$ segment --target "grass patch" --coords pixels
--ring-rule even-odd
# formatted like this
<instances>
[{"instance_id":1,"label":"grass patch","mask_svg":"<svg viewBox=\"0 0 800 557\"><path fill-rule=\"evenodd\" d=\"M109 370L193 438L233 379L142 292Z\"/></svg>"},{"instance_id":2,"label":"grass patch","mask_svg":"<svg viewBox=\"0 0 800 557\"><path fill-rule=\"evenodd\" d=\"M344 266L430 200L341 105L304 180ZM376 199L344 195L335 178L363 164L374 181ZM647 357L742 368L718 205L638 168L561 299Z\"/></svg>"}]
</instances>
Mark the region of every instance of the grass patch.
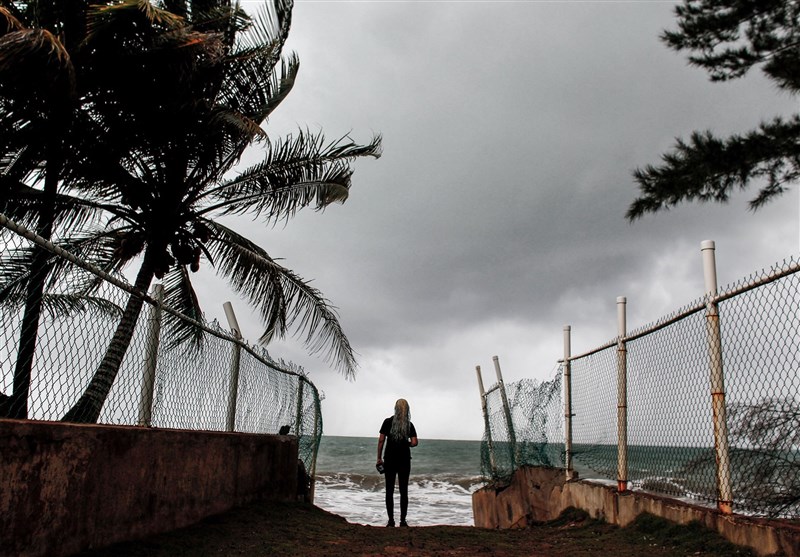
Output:
<instances>
[{"instance_id":1,"label":"grass patch","mask_svg":"<svg viewBox=\"0 0 800 557\"><path fill-rule=\"evenodd\" d=\"M699 522L693 521L685 525L680 525L662 518L644 512L636 518L626 529L641 535L650 541L686 554L703 553L747 557L755 557L755 553L748 549L732 544L716 532L706 527Z\"/></svg>"},{"instance_id":2,"label":"grass patch","mask_svg":"<svg viewBox=\"0 0 800 557\"><path fill-rule=\"evenodd\" d=\"M578 524L583 524L589 522L603 522L592 518L590 516L586 511L573 507L567 507L556 519L543 523L546 525L554 527L559 527L570 526Z\"/></svg>"}]
</instances>

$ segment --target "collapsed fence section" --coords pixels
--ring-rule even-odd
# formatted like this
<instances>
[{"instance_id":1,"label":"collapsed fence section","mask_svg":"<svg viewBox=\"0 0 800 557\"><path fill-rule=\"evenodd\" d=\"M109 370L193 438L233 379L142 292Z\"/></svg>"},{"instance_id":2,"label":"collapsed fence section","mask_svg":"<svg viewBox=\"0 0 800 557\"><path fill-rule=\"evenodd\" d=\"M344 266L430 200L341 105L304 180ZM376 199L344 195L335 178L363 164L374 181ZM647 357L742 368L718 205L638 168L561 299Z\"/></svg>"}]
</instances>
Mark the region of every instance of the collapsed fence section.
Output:
<instances>
[{"instance_id":1,"label":"collapsed fence section","mask_svg":"<svg viewBox=\"0 0 800 557\"><path fill-rule=\"evenodd\" d=\"M618 337L595 349L572 357L568 339L557 377L539 385L527 380L508 385L499 382L486 393L502 388L508 393L527 391L523 397L535 402L542 387L563 379L552 406L560 406L563 429L546 431L541 425L553 412L537 402L525 403L507 395L517 445L533 441L557 448L562 460L525 452L513 465L491 467L491 454L484 454L483 473L495 482L506 478L521 465L564 466L569 477L574 469L582 476L614 481L619 490L643 490L716 505L720 511L788 518L800 518L800 297L800 263L791 259L721 290L717 289L713 259L713 243L703 242L707 295L669 316L630 333L625 330L626 299L618 298ZM509 427L500 421L502 398L486 396L488 426L483 440L494 439Z\"/></svg>"},{"instance_id":2,"label":"collapsed fence section","mask_svg":"<svg viewBox=\"0 0 800 557\"><path fill-rule=\"evenodd\" d=\"M243 342L236 326L233 334L199 316L188 317L171 309L169 297L194 294L169 284L157 284L150 296L137 291L119 275L109 275L0 215L0 281L0 417L61 421L97 380L126 305L135 297L145 303L118 369L102 378L111 384L96 423L216 431L295 434L299 440L300 458L312 478L323 427L319 392L299 367L272 359L266 351ZM46 273L40 314L34 324L34 350L27 357L20 347L28 331L23 323L30 323L26 289L36 272ZM36 249L48 251L47 264L36 270L27 265Z\"/></svg>"},{"instance_id":3,"label":"collapsed fence section","mask_svg":"<svg viewBox=\"0 0 800 557\"><path fill-rule=\"evenodd\" d=\"M525 379L507 385L503 383L498 359L495 355L494 361L498 382L482 394L481 398L484 409L485 429L481 445L481 465L483 477L495 481L502 481L511 476L518 467L528 465L555 467L564 465L563 405L561 396L562 380L560 374L549 381L538 383L531 379ZM483 383L479 365L477 370L479 385Z\"/></svg>"}]
</instances>

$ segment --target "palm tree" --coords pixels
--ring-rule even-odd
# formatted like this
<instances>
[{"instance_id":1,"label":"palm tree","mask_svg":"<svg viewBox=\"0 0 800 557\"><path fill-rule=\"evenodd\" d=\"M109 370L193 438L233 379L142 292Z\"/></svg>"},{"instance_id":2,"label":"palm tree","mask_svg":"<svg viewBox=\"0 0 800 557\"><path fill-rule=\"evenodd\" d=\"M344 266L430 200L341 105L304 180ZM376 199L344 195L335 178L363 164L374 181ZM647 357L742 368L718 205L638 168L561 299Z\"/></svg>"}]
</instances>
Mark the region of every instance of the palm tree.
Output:
<instances>
[{"instance_id":1,"label":"palm tree","mask_svg":"<svg viewBox=\"0 0 800 557\"><path fill-rule=\"evenodd\" d=\"M346 375L355 373L355 357L334 310L320 292L269 256L262 248L218 220L221 216L251 214L269 223L288 218L304 206L319 209L346 199L351 183L351 163L355 158L380 155L380 137L360 146L347 137L327 143L322 135L304 132L277 142L268 140L261 125L291 90L299 67L296 56L280 56L290 27L291 1L277 0L255 17L248 16L237 4L222 0L164 2L178 18L155 20L147 15L149 2L131 0L101 8L89 22L92 44L104 46L91 52L86 79L102 81L111 93L88 99L97 122L96 156L74 167L67 181L77 196L84 194L110 216L103 235L119 239L113 257L121 263L141 260L133 287L145 293L154 278L164 279L166 300L190 316L201 313L187 269L195 271L207 260L237 291L258 307L265 324L264 343L295 329L313 352L324 351ZM63 418L67 421L96 422L124 357L144 302L142 296L130 296L111 342L83 395ZM261 143L265 154L260 162L230 178L246 148ZM130 56L130 44L117 40L132 27L154 31L137 35L140 50L151 56ZM191 47L182 50L166 48L177 37ZM190 336L192 330L177 324L179 335Z\"/></svg>"},{"instance_id":2,"label":"palm tree","mask_svg":"<svg viewBox=\"0 0 800 557\"><path fill-rule=\"evenodd\" d=\"M101 208L85 199L71 197L63 182L81 157L91 156L96 135L96 117L87 101L107 94L110 90L100 79L88 80L84 65L85 53L97 48L88 33L89 14L103 9L85 0L51 1L16 1L0 0L0 212L36 230L39 235L87 257L109 248L109 239L79 233L96 218ZM14 308L24 301L12 396L0 415L25 419L28 414L28 397L40 315L44 306L61 311L81 308L88 302L106 311L115 309L102 299L90 296L97 283L84 277L76 290L68 296L45 291L46 284L52 285L64 268L48 251L33 246L8 255L0 264L0 303ZM163 10L144 11L155 23L163 19L177 21L177 17ZM78 231L75 237L62 236Z\"/></svg>"},{"instance_id":3,"label":"palm tree","mask_svg":"<svg viewBox=\"0 0 800 557\"><path fill-rule=\"evenodd\" d=\"M51 237L57 216L55 199L65 156L64 141L76 102L75 73L71 58L64 43L47 29L26 27L21 20L25 13L13 3L5 2L0 8L0 78L0 127L0 146L2 153L0 160L0 186L2 211L22 214L35 226L39 235L47 239ZM17 361L15 366L13 390L6 414L14 418L27 418L27 402L46 273L41 271L31 273L27 284ZM48 252L37 248L33 253L30 269L43 270L47 266ZM25 185L35 170L39 171L37 178L43 182L41 190Z\"/></svg>"}]
</instances>

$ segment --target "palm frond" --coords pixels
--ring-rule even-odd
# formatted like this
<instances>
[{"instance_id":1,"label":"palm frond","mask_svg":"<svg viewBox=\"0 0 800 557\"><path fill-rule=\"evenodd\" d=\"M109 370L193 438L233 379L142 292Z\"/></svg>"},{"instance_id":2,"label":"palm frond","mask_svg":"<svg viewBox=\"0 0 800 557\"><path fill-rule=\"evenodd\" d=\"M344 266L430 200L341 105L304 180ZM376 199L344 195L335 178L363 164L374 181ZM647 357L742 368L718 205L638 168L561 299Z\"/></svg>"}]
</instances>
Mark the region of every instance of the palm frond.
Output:
<instances>
[{"instance_id":1,"label":"palm frond","mask_svg":"<svg viewBox=\"0 0 800 557\"><path fill-rule=\"evenodd\" d=\"M0 212L20 224L29 228L35 227L38 220L38 212L32 206L33 204L26 199L29 195L28 190L34 190L32 188L14 178L0 175Z\"/></svg>"},{"instance_id":2,"label":"palm frond","mask_svg":"<svg viewBox=\"0 0 800 557\"><path fill-rule=\"evenodd\" d=\"M334 202L343 202L347 199L351 183L352 169L345 164L332 164L322 168L312 167L291 169L291 171L270 175L265 172L261 172L254 176L249 176L247 182L240 182L246 187L239 191L239 197L223 203L218 208L224 207L224 214L239 214L250 213L270 221L292 216L300 209L311 206L319 210Z\"/></svg>"},{"instance_id":3,"label":"palm frond","mask_svg":"<svg viewBox=\"0 0 800 557\"><path fill-rule=\"evenodd\" d=\"M42 298L42 308L51 319L77 316L76 314L92 312L108 318L119 319L124 309L112 301L102 297L71 293L43 293ZM3 301L7 309L18 310L24 307L26 300L25 294L17 294Z\"/></svg>"},{"instance_id":4,"label":"palm frond","mask_svg":"<svg viewBox=\"0 0 800 557\"><path fill-rule=\"evenodd\" d=\"M377 136L367 145L357 145L347 136L326 144L321 134L315 135L300 132L296 138L291 137L279 144L269 143L264 161L244 171L238 176L206 194L213 202L200 212L205 214L220 210L229 214L252 213L274 219L291 216L301 208L313 205L320 210L331 203L344 201L347 197L351 183L352 170L348 164L354 158L366 156L379 157L381 137Z\"/></svg>"},{"instance_id":5,"label":"palm frond","mask_svg":"<svg viewBox=\"0 0 800 557\"><path fill-rule=\"evenodd\" d=\"M216 106L209 120L209 128L213 129L213 133L225 136L224 141L230 145L219 152L225 155L231 152L235 162L247 146L257 137L265 137L264 131L258 123L243 113Z\"/></svg>"},{"instance_id":6,"label":"palm frond","mask_svg":"<svg viewBox=\"0 0 800 557\"><path fill-rule=\"evenodd\" d=\"M35 226L41 213L45 211L53 211L55 227L67 230L81 230L98 222L100 206L88 199L80 198L65 194L59 194L49 197L40 189L0 176L0 192L4 193L0 201L0 212L24 226Z\"/></svg>"},{"instance_id":7,"label":"palm frond","mask_svg":"<svg viewBox=\"0 0 800 557\"><path fill-rule=\"evenodd\" d=\"M219 34L196 32L183 18L143 0L127 0L117 4L94 7L88 14L87 35L83 45L87 62L83 77L91 94L87 100L106 128L106 136L128 146L142 146L149 142L161 148L174 142L188 130L197 115L194 107L203 101L207 66L225 54Z\"/></svg>"},{"instance_id":8,"label":"palm frond","mask_svg":"<svg viewBox=\"0 0 800 557\"><path fill-rule=\"evenodd\" d=\"M87 42L91 42L95 33L108 31L112 28L126 27L137 22L159 27L163 29L173 29L185 25L184 19L169 10L157 8L148 0L123 0L114 4L96 5L89 15L89 20L87 30Z\"/></svg>"},{"instance_id":9,"label":"palm frond","mask_svg":"<svg viewBox=\"0 0 800 557\"><path fill-rule=\"evenodd\" d=\"M253 56L240 60L234 60L231 64L231 69L223 85L220 102L235 112L243 114L258 124L264 122L287 96L295 84L299 68L299 58L294 54L282 60L280 72L275 71L268 53L264 56Z\"/></svg>"},{"instance_id":10,"label":"palm frond","mask_svg":"<svg viewBox=\"0 0 800 557\"><path fill-rule=\"evenodd\" d=\"M115 274L121 271L125 261L121 261L118 255L118 250L121 239L127 230L127 226L100 230L97 229L82 233L76 233L58 241L57 245L82 260L107 273Z\"/></svg>"},{"instance_id":11,"label":"palm frond","mask_svg":"<svg viewBox=\"0 0 800 557\"><path fill-rule=\"evenodd\" d=\"M204 32L219 33L225 35L225 43L229 47L234 44L236 35L250 24L251 18L241 6L239 1L223 0L189 0L186 13L193 27Z\"/></svg>"},{"instance_id":12,"label":"palm frond","mask_svg":"<svg viewBox=\"0 0 800 557\"><path fill-rule=\"evenodd\" d=\"M8 8L0 6L0 36L4 35L8 33L21 30L24 27L17 17L14 16Z\"/></svg>"},{"instance_id":13,"label":"palm frond","mask_svg":"<svg viewBox=\"0 0 800 557\"><path fill-rule=\"evenodd\" d=\"M283 62L282 79L276 79L276 66L281 60L281 53L287 39L291 22L292 1L274 0L266 4L252 18L241 10L237 1L235 7L227 7L226 22L222 16L215 21L210 15L213 10L206 14L202 23L197 24L198 28L218 30L224 34L227 46L225 58L220 59L210 75L215 76L211 80L214 104L228 107L235 113L241 114L259 125L285 96L293 85L298 65L296 55ZM236 145L233 150L234 154L229 160L240 155L243 149ZM217 6L216 10L224 13L225 9ZM245 137L250 141L254 136Z\"/></svg>"},{"instance_id":14,"label":"palm frond","mask_svg":"<svg viewBox=\"0 0 800 557\"><path fill-rule=\"evenodd\" d=\"M313 354L323 352L326 361L331 361L347 376L353 376L356 368L355 354L339 323L336 311L319 291L271 258L263 249L227 227L212 221L204 221L213 233L208 245L216 260L216 270L227 278L233 289L257 307L267 328L259 340L266 344L275 338L283 338L293 328L293 335L300 338Z\"/></svg>"},{"instance_id":15,"label":"palm frond","mask_svg":"<svg viewBox=\"0 0 800 557\"><path fill-rule=\"evenodd\" d=\"M46 290L51 293L60 291L88 297L104 283L98 276L76 267L66 259L53 255L42 269L32 269L36 249L32 246L10 250L0 260L0 305L13 304L13 300L20 296L25 296L27 285L33 272L47 272ZM117 231L112 230L74 235L54 243L79 258L106 272L115 273L119 271L121 263L116 254L118 243Z\"/></svg>"},{"instance_id":16,"label":"palm frond","mask_svg":"<svg viewBox=\"0 0 800 557\"><path fill-rule=\"evenodd\" d=\"M110 145L101 142L101 144L80 146L82 151L93 149L93 153L77 160L71 160L65 169L63 181L68 188L86 200L86 204L109 212L118 216L123 216L142 207L152 192L147 187L152 178L148 161L143 158L136 158L135 162L127 160L131 153L121 154Z\"/></svg>"},{"instance_id":17,"label":"palm frond","mask_svg":"<svg viewBox=\"0 0 800 557\"><path fill-rule=\"evenodd\" d=\"M203 186L210 180L216 180L230 170L254 140L263 140L267 137L261 125L293 89L300 63L295 55L283 60L279 72L274 71L270 49L262 49L243 57L225 61L225 77L221 83L216 103L201 131L203 141L198 143L197 161L204 161L193 168L192 179ZM207 164L209 160L217 161L213 165Z\"/></svg>"},{"instance_id":18,"label":"palm frond","mask_svg":"<svg viewBox=\"0 0 800 557\"><path fill-rule=\"evenodd\" d=\"M251 24L245 31L238 33L235 54L240 55L260 48L264 45L274 45L273 50L276 63L285 42L288 38L292 19L293 0L271 0L262 6L251 19Z\"/></svg>"},{"instance_id":19,"label":"palm frond","mask_svg":"<svg viewBox=\"0 0 800 557\"><path fill-rule=\"evenodd\" d=\"M3 258L0 258L0 305L15 304L17 299L21 296L24 297L31 270L31 265L33 258L33 249L25 247L6 251Z\"/></svg>"},{"instance_id":20,"label":"palm frond","mask_svg":"<svg viewBox=\"0 0 800 557\"><path fill-rule=\"evenodd\" d=\"M9 110L0 112L0 161L0 176L32 185L35 181L34 177L40 172L44 165L45 156L43 152L42 135L48 132L39 126L33 125L27 115L16 114Z\"/></svg>"},{"instance_id":21,"label":"palm frond","mask_svg":"<svg viewBox=\"0 0 800 557\"><path fill-rule=\"evenodd\" d=\"M211 114L206 128L208 132L205 136L206 144L202 150L198 149L197 158L199 163L193 166L190 177L192 182L197 184L199 189L209 181L217 180L220 175L224 175L239 159L244 151L256 137L266 137L264 132L259 123L243 114L224 107L216 107Z\"/></svg>"},{"instance_id":22,"label":"palm frond","mask_svg":"<svg viewBox=\"0 0 800 557\"><path fill-rule=\"evenodd\" d=\"M33 102L37 99L47 98L51 101L75 94L75 72L70 55L63 45L53 33L44 29L22 29L0 36L0 75L3 91L19 101Z\"/></svg>"},{"instance_id":23,"label":"palm frond","mask_svg":"<svg viewBox=\"0 0 800 557\"><path fill-rule=\"evenodd\" d=\"M33 63L36 70L40 71L44 68L50 67L63 68L68 65L70 57L66 50L56 36L46 29L37 29L21 28L0 36L0 71L13 71L20 72Z\"/></svg>"},{"instance_id":24,"label":"palm frond","mask_svg":"<svg viewBox=\"0 0 800 557\"><path fill-rule=\"evenodd\" d=\"M197 321L201 321L203 316L198 299L185 266L176 266L166 274L163 280L164 290L164 304L178 312ZM164 313L164 327L168 341L167 348L171 349L188 342L195 349L201 349L203 344L204 336L203 330L189 322L176 316L168 311Z\"/></svg>"},{"instance_id":25,"label":"palm frond","mask_svg":"<svg viewBox=\"0 0 800 557\"><path fill-rule=\"evenodd\" d=\"M53 317L64 316L72 316L78 313L93 311L99 312L100 314L113 319L119 319L123 312L123 308L112 301L102 297L94 296L88 296L80 294L50 294L48 293L43 296L43 308L50 313Z\"/></svg>"}]
</instances>

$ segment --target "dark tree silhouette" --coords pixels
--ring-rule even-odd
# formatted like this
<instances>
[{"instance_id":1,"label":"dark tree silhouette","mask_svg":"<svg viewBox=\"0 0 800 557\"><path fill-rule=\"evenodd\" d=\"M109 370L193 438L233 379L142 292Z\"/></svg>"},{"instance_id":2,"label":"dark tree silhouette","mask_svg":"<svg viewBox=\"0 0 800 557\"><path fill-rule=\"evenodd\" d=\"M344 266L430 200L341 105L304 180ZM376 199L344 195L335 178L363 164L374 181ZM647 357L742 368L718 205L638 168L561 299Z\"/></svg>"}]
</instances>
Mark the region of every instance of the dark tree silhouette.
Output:
<instances>
[{"instance_id":1,"label":"dark tree silhouette","mask_svg":"<svg viewBox=\"0 0 800 557\"><path fill-rule=\"evenodd\" d=\"M77 0L52 4L3 1L0 7L0 211L32 227L45 239L52 239L55 226L78 227L87 219L87 211L65 201L58 193L58 186L64 176L66 160L79 156L71 140L77 127L76 119L82 96L75 55L87 38L84 23L88 2ZM16 418L26 418L28 414L28 397L39 322L43 304L50 255L45 249L33 248L23 283L16 284L24 289L24 307L11 397L0 411L0 415ZM7 298L10 294L4 289L0 298Z\"/></svg>"},{"instance_id":2,"label":"dark tree silhouette","mask_svg":"<svg viewBox=\"0 0 800 557\"><path fill-rule=\"evenodd\" d=\"M206 261L237 291L257 307L265 323L264 342L292 331L300 335L312 352L322 351L347 375L355 373L355 356L334 309L321 293L218 217L248 214L269 224L288 219L303 207L319 209L348 198L354 158L380 156L380 136L363 146L346 137L327 142L322 135L302 131L281 140L268 139L262 125L293 87L299 66L296 55L281 56L290 27L292 3L287 0L268 0L254 17L229 0L170 0L157 7L144 0L123 0L90 6L84 13L80 58L80 106L67 128L73 135L61 144L79 154L58 168L59 191L43 205L73 207L72 219L92 227L81 227L64 242L91 254L94 264L111 271L137 260L140 264L134 287L145 293L154 278L164 279L166 304L193 317L201 313L189 275ZM128 348L143 302L141 296L130 296L112 341L84 393L63 419L86 422L96 421ZM41 189L25 181L40 175L49 158L40 157L18 173L16 183L4 178L1 185L28 204L6 203L4 207L32 221L37 215L18 207L37 207ZM21 134L26 128L14 123L0 100L2 161L9 168L19 153L28 153ZM33 251L2 268L2 291L10 301L28 287ZM52 7L60 3L4 2L8 35L22 28L13 10L36 3L37 13L52 9L54 29L61 29L65 15ZM263 155L259 163L232 173L246 149L260 146ZM194 329L175 319L172 337L180 341L196 338ZM11 76L23 69L8 67Z\"/></svg>"},{"instance_id":3,"label":"dark tree silhouette","mask_svg":"<svg viewBox=\"0 0 800 557\"><path fill-rule=\"evenodd\" d=\"M731 404L728 410L732 465L735 471L733 488L735 497L757 509L763 509L771 516L780 517L786 515L796 516L800 508L800 408L800 402L793 398L778 398L772 397L748 404L738 403Z\"/></svg>"},{"instance_id":4,"label":"dark tree silhouette","mask_svg":"<svg viewBox=\"0 0 800 557\"><path fill-rule=\"evenodd\" d=\"M648 165L633 172L641 193L629 207L626 215L629 220L676 205L683 201L727 201L734 190L746 188L756 181L763 184L749 204L755 210L782 193L800 178L800 117L796 114L785 119L778 117L745 134L721 138L708 131L694 131L688 140L679 139L671 151L663 155L661 165ZM792 0L686 0L675 9L678 22L678 30L664 32L660 38L675 51L688 51L690 63L707 71L713 81L724 81L743 77L752 67L758 67L780 89L793 96L800 92L800 3Z\"/></svg>"},{"instance_id":5,"label":"dark tree silhouette","mask_svg":"<svg viewBox=\"0 0 800 557\"><path fill-rule=\"evenodd\" d=\"M768 397L751 402L734 402L727 406L731 481L735 508L775 518L797 517L800 512L800 411L800 402L792 397ZM692 484L694 478L714 478L716 474L714 448L708 448L687 462L682 469L684 476ZM704 492L703 481L698 481L691 489L697 492ZM717 493L712 491L705 493L712 501Z\"/></svg>"},{"instance_id":6,"label":"dark tree silhouette","mask_svg":"<svg viewBox=\"0 0 800 557\"><path fill-rule=\"evenodd\" d=\"M294 329L314 352L323 351L348 376L355 372L355 356L334 309L318 290L270 257L265 250L220 221L223 216L248 214L268 222L287 219L304 206L319 209L348 198L354 158L380 155L380 138L359 146L346 137L329 143L322 136L302 132L280 141L268 140L261 125L293 88L299 65L296 55L280 56L290 28L292 3L287 0L273 0L253 18L231 0L173 1L168 4L181 18L149 18L141 0L105 6L90 27L103 47L94 53L98 79L102 79L115 94L98 96L97 113L103 116L98 152L70 183L75 191L99 196L119 243L113 255L121 261L141 260L134 284L135 289L145 293L154 278L164 279L165 299L191 317L201 313L189 274L206 261L237 291L257 307L266 327L261 339L265 343ZM132 294L102 360L81 397L65 415L64 421L95 422L111 389L133 335L144 299ZM259 163L231 174L246 149L261 142L264 155ZM137 30L135 37L145 42L149 57L128 57L129 42L117 40L132 30ZM163 38L189 37L188 48L178 51L159 48ZM190 339L194 327L180 323L178 334ZM114 150L131 136L134 145ZM141 32L155 26L154 33Z\"/></svg>"}]
</instances>

